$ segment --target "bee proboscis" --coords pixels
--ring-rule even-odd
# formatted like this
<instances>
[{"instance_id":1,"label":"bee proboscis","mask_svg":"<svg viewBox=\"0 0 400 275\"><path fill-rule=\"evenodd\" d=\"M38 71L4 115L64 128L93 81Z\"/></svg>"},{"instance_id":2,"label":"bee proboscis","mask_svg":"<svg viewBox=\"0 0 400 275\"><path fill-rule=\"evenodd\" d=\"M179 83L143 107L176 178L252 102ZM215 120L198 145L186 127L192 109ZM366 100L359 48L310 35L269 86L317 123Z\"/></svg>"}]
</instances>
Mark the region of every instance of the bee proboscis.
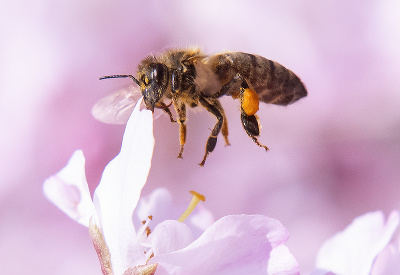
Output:
<instances>
[{"instance_id":1,"label":"bee proboscis","mask_svg":"<svg viewBox=\"0 0 400 275\"><path fill-rule=\"evenodd\" d=\"M136 75L113 75L101 77L101 79L130 77L136 85L129 86L129 88L120 90L100 100L91 111L98 120L108 123L125 123L138 99L142 96L146 108L152 111L159 109L167 113L171 121L180 123L180 150L177 158L182 158L187 133L186 124L186 106L193 108L200 105L216 117L217 121L206 143L205 154L199 165L204 166L207 157L215 148L217 141L217 137L221 131L226 145L229 145L227 119L219 98L225 95L230 96L235 99L240 99L241 119L244 130L254 143L268 151L266 146L260 143L257 138L260 132L259 120L256 114L260 102L286 106L307 95L307 90L299 78L290 70L276 62L257 55L239 52L227 52L209 56L204 54L197 48L169 50L159 55L149 55L139 63ZM174 108L177 115L176 122L170 109L171 104Z\"/></svg>"}]
</instances>

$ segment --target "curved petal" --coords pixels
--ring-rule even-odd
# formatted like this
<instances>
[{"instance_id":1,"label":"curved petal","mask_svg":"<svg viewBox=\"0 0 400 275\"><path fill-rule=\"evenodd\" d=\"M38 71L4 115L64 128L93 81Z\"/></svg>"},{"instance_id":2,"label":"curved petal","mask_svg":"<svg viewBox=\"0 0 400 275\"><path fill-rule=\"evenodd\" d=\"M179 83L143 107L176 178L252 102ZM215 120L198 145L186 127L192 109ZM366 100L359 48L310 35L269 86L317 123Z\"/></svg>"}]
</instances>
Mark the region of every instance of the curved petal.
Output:
<instances>
[{"instance_id":1,"label":"curved petal","mask_svg":"<svg viewBox=\"0 0 400 275\"><path fill-rule=\"evenodd\" d=\"M271 252L273 257L278 257L280 252L284 254L280 256L288 259L292 257L287 257L288 251L280 248L284 242L288 239L289 235L287 231L278 220L259 215L239 215L235 216L226 216L217 221L210 227L195 241L187 247L171 254L156 256L149 261L158 264L157 274L265 274L272 270L277 273L294 274L298 273L298 264L293 258L283 266L273 266L277 261L271 262ZM279 249L276 254L274 251L275 247Z\"/></svg>"},{"instance_id":2,"label":"curved petal","mask_svg":"<svg viewBox=\"0 0 400 275\"><path fill-rule=\"evenodd\" d=\"M282 274L284 271L284 274L299 274L299 269L298 264L296 260L287 247L283 245L280 245L276 247L271 251L270 256L268 267L268 274Z\"/></svg>"},{"instance_id":3,"label":"curved petal","mask_svg":"<svg viewBox=\"0 0 400 275\"><path fill-rule=\"evenodd\" d=\"M155 227L154 231L150 234L153 252L155 256L170 253L177 250L181 249L189 245L193 240L192 232L191 231L186 224L175 220L166 220Z\"/></svg>"},{"instance_id":4,"label":"curved petal","mask_svg":"<svg viewBox=\"0 0 400 275\"><path fill-rule=\"evenodd\" d=\"M395 211L392 212L385 225L384 214L380 211L365 214L357 218L342 232L338 233L323 244L318 253L316 266L317 270L322 270L331 271L340 274L370 274L371 268L374 261L379 252L387 245L399 224L399 213Z\"/></svg>"},{"instance_id":5,"label":"curved petal","mask_svg":"<svg viewBox=\"0 0 400 275\"><path fill-rule=\"evenodd\" d=\"M83 225L88 227L90 218L95 215L95 209L90 194L85 174L85 159L82 150L76 150L66 166L55 175L49 178L44 182L43 189L44 193L48 199L52 202L70 217Z\"/></svg>"},{"instance_id":6,"label":"curved petal","mask_svg":"<svg viewBox=\"0 0 400 275\"><path fill-rule=\"evenodd\" d=\"M152 218L151 224L156 225L167 219L177 219L179 216L178 212L173 208L172 202L172 198L170 192L165 188L158 188L153 191L149 195L141 197L135 210L135 214L134 219L137 225L141 226L142 221L147 219L151 214Z\"/></svg>"},{"instance_id":7,"label":"curved petal","mask_svg":"<svg viewBox=\"0 0 400 275\"><path fill-rule=\"evenodd\" d=\"M194 237L197 238L209 227L213 224L215 220L213 214L207 208L202 205L204 204L199 204L201 205L196 206L195 210L191 213L187 220L185 221L191 229Z\"/></svg>"},{"instance_id":8,"label":"curved petal","mask_svg":"<svg viewBox=\"0 0 400 275\"><path fill-rule=\"evenodd\" d=\"M97 212L99 217L100 227L103 232L105 240L110 251L113 269L115 274L121 274L127 269L132 266L144 264L145 260L144 254L139 245L136 236L136 232L132 220L132 214L137 204L142 189L146 181L149 172L154 145L152 112L148 110L139 111L140 100L136 106L127 124L124 135L120 153L107 165L103 173L100 184L95 191L94 200Z\"/></svg>"}]
</instances>

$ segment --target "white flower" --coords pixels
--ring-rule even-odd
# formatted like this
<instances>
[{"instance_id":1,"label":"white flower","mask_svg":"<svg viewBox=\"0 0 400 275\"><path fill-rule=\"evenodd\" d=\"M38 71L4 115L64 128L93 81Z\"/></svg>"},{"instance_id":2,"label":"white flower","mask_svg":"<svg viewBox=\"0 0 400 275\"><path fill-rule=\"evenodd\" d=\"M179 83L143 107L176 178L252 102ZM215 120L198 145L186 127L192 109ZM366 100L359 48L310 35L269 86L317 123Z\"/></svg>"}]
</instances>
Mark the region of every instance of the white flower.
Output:
<instances>
[{"instance_id":1,"label":"white flower","mask_svg":"<svg viewBox=\"0 0 400 275\"><path fill-rule=\"evenodd\" d=\"M165 190L156 190L150 198L141 202L137 214L147 221L136 231L132 216L137 205L150 168L154 142L152 131L152 116L149 110L140 111L137 106L128 121L120 153L106 166L99 185L95 191L93 201L91 200L85 176L83 152L76 151L65 168L44 183L44 192L48 198L73 219L88 227L92 240L100 261L103 274L167 274L274 274L278 273L291 274L298 274L298 264L284 244L290 235L278 220L259 215L237 215L224 217L212 224L212 216L202 208L189 222L190 227L184 222L195 206L204 197L194 192L192 201L187 210L179 219L161 221L160 216L170 211L159 211L160 207L169 207L169 193ZM152 217L144 218L148 215L155 215L160 221L151 233ZM199 238L194 239L192 228L203 231ZM146 214L146 210L155 212Z\"/></svg>"}]
</instances>

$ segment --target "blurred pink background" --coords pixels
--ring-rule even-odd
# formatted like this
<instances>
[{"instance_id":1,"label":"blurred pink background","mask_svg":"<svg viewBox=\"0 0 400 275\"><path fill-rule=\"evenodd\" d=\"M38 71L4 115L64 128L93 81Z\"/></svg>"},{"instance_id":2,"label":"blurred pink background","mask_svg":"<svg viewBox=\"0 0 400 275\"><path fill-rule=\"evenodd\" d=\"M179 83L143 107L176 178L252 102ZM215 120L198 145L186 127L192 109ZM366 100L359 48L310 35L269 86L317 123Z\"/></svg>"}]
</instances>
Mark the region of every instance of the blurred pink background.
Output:
<instances>
[{"instance_id":1,"label":"blurred pink background","mask_svg":"<svg viewBox=\"0 0 400 275\"><path fill-rule=\"evenodd\" d=\"M254 53L276 61L293 70L302 79L309 91L309 96L288 107L262 105L258 113L263 127L260 141L271 149L268 153L254 145L242 128L240 121L239 102L227 97L222 99L229 122L231 147L225 147L221 136L215 150L209 157L203 169L197 165L202 159L205 143L216 119L206 112L189 112L188 139L183 161L176 158L179 150L178 125L170 123L167 115L155 120L155 148L152 168L143 193L148 194L157 187L168 186L177 203L191 200L188 190L195 190L207 196L205 204L218 218L230 214L262 214L280 220L292 235L287 245L299 262L304 274L313 269L316 254L323 241L337 231L342 229L358 215L374 210L382 210L386 213L400 206L400 8L397 0L340 2L336 1L246 1L69 1L65 3L43 0L33 1L1 1L0 7L0 120L2 131L0 138L0 255L3 274L100 274L100 268L86 228L74 222L45 199L41 189L44 179L64 167L75 149L82 149L87 159L87 177L92 193L98 183L104 166L118 153L124 126L102 124L91 117L90 109L97 100L111 92L130 83L127 79L99 81L99 76L134 73L138 62L151 52L157 53L171 46L199 45L209 54L227 50Z\"/></svg>"}]
</instances>

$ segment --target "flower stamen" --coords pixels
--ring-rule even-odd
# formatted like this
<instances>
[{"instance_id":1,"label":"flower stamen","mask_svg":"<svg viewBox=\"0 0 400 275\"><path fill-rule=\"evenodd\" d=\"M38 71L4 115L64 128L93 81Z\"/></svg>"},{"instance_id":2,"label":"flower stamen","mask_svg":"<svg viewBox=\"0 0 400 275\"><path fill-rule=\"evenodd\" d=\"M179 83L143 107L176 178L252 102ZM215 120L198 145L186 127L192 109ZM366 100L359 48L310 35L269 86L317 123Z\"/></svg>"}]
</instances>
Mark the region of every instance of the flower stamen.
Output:
<instances>
[{"instance_id":1,"label":"flower stamen","mask_svg":"<svg viewBox=\"0 0 400 275\"><path fill-rule=\"evenodd\" d=\"M184 222L186 219L192 212L200 201L200 200L204 202L205 200L205 196L198 193L194 191L190 191L190 192L193 196L191 201L188 207L178 220L180 222Z\"/></svg>"},{"instance_id":2,"label":"flower stamen","mask_svg":"<svg viewBox=\"0 0 400 275\"><path fill-rule=\"evenodd\" d=\"M153 217L150 214L145 221L144 219L142 222L142 224L143 224L140 229L139 229L137 233L137 238L138 236L139 241L142 241L148 237L151 232L151 230L148 226L149 222L151 221ZM146 231L146 235L145 233Z\"/></svg>"}]
</instances>

